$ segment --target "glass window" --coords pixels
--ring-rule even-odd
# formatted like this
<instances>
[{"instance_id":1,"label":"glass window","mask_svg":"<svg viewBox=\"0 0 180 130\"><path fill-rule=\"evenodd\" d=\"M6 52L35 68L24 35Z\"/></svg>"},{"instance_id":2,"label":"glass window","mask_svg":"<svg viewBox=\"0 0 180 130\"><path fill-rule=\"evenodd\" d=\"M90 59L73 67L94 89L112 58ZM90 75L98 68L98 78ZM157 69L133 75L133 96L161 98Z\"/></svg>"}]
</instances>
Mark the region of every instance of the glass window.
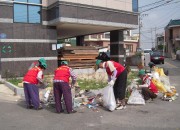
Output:
<instances>
[{"instance_id":1,"label":"glass window","mask_svg":"<svg viewBox=\"0 0 180 130\"><path fill-rule=\"evenodd\" d=\"M14 22L29 23L41 23L41 7L39 6L28 5L22 4L14 4Z\"/></svg>"},{"instance_id":2,"label":"glass window","mask_svg":"<svg viewBox=\"0 0 180 130\"><path fill-rule=\"evenodd\" d=\"M17 2L27 2L27 0L14 0Z\"/></svg>"},{"instance_id":3,"label":"glass window","mask_svg":"<svg viewBox=\"0 0 180 130\"><path fill-rule=\"evenodd\" d=\"M20 22L27 23L28 22L27 15L27 5L19 4L14 4L14 22Z\"/></svg>"},{"instance_id":4,"label":"glass window","mask_svg":"<svg viewBox=\"0 0 180 130\"><path fill-rule=\"evenodd\" d=\"M126 49L130 50L129 51L129 52L133 52L133 45L126 45Z\"/></svg>"},{"instance_id":5,"label":"glass window","mask_svg":"<svg viewBox=\"0 0 180 130\"><path fill-rule=\"evenodd\" d=\"M109 39L110 37L110 33L106 33L105 36L105 38Z\"/></svg>"},{"instance_id":6,"label":"glass window","mask_svg":"<svg viewBox=\"0 0 180 130\"><path fill-rule=\"evenodd\" d=\"M132 6L133 12L138 12L138 0L132 0Z\"/></svg>"},{"instance_id":7,"label":"glass window","mask_svg":"<svg viewBox=\"0 0 180 130\"><path fill-rule=\"evenodd\" d=\"M41 10L40 6L30 6L29 4L28 9L28 11L29 15L28 13L29 19L29 23L40 23L41 21Z\"/></svg>"},{"instance_id":8,"label":"glass window","mask_svg":"<svg viewBox=\"0 0 180 130\"><path fill-rule=\"evenodd\" d=\"M28 0L28 3L32 3L41 4L41 0Z\"/></svg>"}]
</instances>

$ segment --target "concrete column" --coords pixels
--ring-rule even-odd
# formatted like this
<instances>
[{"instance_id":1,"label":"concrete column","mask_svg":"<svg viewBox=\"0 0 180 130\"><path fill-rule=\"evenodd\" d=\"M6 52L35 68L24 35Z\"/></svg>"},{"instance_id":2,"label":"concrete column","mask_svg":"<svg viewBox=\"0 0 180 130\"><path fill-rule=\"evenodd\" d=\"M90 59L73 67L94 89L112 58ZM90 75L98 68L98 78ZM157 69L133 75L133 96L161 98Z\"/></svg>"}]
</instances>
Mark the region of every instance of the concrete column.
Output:
<instances>
[{"instance_id":1,"label":"concrete column","mask_svg":"<svg viewBox=\"0 0 180 130\"><path fill-rule=\"evenodd\" d=\"M116 31L111 31L110 34L110 51L111 59L123 65L124 65L124 58L125 52L124 45L123 47L124 41L123 30L114 30Z\"/></svg>"},{"instance_id":2,"label":"concrete column","mask_svg":"<svg viewBox=\"0 0 180 130\"><path fill-rule=\"evenodd\" d=\"M84 36L77 36L76 39L76 45L79 46L83 46L84 44Z\"/></svg>"}]
</instances>

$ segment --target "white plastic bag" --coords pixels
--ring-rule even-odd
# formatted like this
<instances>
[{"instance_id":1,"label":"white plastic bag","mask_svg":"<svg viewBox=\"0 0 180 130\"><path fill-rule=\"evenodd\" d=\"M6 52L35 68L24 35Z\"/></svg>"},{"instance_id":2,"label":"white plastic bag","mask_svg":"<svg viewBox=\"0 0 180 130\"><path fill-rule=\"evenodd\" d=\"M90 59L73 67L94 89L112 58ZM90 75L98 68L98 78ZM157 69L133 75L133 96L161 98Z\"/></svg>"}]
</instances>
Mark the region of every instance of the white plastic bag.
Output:
<instances>
[{"instance_id":1,"label":"white plastic bag","mask_svg":"<svg viewBox=\"0 0 180 130\"><path fill-rule=\"evenodd\" d=\"M132 90L133 88L137 88L137 82L134 81L134 80L130 83L131 84L127 86L127 90ZM137 78L137 80L138 80L138 79Z\"/></svg>"},{"instance_id":2,"label":"white plastic bag","mask_svg":"<svg viewBox=\"0 0 180 130\"><path fill-rule=\"evenodd\" d=\"M156 79L156 80L160 81L159 73L155 71L153 72L152 73L152 78Z\"/></svg>"},{"instance_id":3,"label":"white plastic bag","mask_svg":"<svg viewBox=\"0 0 180 130\"><path fill-rule=\"evenodd\" d=\"M115 110L116 106L116 103L113 90L113 86L108 86L104 88L102 92L103 96L102 98L103 100L103 106L107 108L107 109L111 111Z\"/></svg>"},{"instance_id":4,"label":"white plastic bag","mask_svg":"<svg viewBox=\"0 0 180 130\"><path fill-rule=\"evenodd\" d=\"M47 102L49 98L50 94L50 90L47 90L45 94L44 95L44 101Z\"/></svg>"},{"instance_id":5,"label":"white plastic bag","mask_svg":"<svg viewBox=\"0 0 180 130\"><path fill-rule=\"evenodd\" d=\"M169 78L168 76L162 76L161 75L160 80L164 85L164 86L168 92L172 93L172 91L170 87L171 87L170 83Z\"/></svg>"},{"instance_id":6,"label":"white plastic bag","mask_svg":"<svg viewBox=\"0 0 180 130\"><path fill-rule=\"evenodd\" d=\"M145 100L144 99L137 89L133 90L128 100L127 104L134 104L141 105L145 105Z\"/></svg>"}]
</instances>

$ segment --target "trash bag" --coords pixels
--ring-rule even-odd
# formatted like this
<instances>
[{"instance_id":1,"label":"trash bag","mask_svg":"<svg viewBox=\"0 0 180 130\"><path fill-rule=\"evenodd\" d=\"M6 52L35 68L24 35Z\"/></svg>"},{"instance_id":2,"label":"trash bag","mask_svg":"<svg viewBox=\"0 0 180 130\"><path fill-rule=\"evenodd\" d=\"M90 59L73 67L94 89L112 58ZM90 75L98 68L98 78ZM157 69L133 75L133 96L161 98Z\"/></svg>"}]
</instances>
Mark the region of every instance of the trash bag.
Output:
<instances>
[{"instance_id":1,"label":"trash bag","mask_svg":"<svg viewBox=\"0 0 180 130\"><path fill-rule=\"evenodd\" d=\"M169 72L167 68L163 68L164 73L167 77L169 74Z\"/></svg>"},{"instance_id":2,"label":"trash bag","mask_svg":"<svg viewBox=\"0 0 180 130\"><path fill-rule=\"evenodd\" d=\"M103 96L102 98L103 100L103 106L106 108L111 111L115 110L116 106L116 103L113 90L113 86L109 86L109 85L105 87L102 92Z\"/></svg>"},{"instance_id":3,"label":"trash bag","mask_svg":"<svg viewBox=\"0 0 180 130\"><path fill-rule=\"evenodd\" d=\"M153 78L152 81L157 88L159 92L166 93L167 91L162 82Z\"/></svg>"},{"instance_id":4,"label":"trash bag","mask_svg":"<svg viewBox=\"0 0 180 130\"><path fill-rule=\"evenodd\" d=\"M50 90L47 90L44 95L44 101L47 102L49 98L50 94Z\"/></svg>"},{"instance_id":5,"label":"trash bag","mask_svg":"<svg viewBox=\"0 0 180 130\"><path fill-rule=\"evenodd\" d=\"M134 89L131 94L128 100L127 104L132 104L141 105L145 105L145 101L143 97L139 92L137 89Z\"/></svg>"},{"instance_id":6,"label":"trash bag","mask_svg":"<svg viewBox=\"0 0 180 130\"><path fill-rule=\"evenodd\" d=\"M162 76L166 76L164 72L163 68L159 68L159 75Z\"/></svg>"},{"instance_id":7,"label":"trash bag","mask_svg":"<svg viewBox=\"0 0 180 130\"><path fill-rule=\"evenodd\" d=\"M158 71L154 71L153 73L152 71L152 78L157 79L155 80L160 80L159 74Z\"/></svg>"},{"instance_id":8,"label":"trash bag","mask_svg":"<svg viewBox=\"0 0 180 130\"><path fill-rule=\"evenodd\" d=\"M164 86L168 93L169 91L171 93L172 92L170 83L169 78L168 76L162 76L161 75L160 80L164 85Z\"/></svg>"},{"instance_id":9,"label":"trash bag","mask_svg":"<svg viewBox=\"0 0 180 130\"><path fill-rule=\"evenodd\" d=\"M162 98L162 100L167 101L171 101L169 102L176 100L179 95L174 87L172 85L171 90L172 88L172 93L167 92L167 94L166 92Z\"/></svg>"}]
</instances>

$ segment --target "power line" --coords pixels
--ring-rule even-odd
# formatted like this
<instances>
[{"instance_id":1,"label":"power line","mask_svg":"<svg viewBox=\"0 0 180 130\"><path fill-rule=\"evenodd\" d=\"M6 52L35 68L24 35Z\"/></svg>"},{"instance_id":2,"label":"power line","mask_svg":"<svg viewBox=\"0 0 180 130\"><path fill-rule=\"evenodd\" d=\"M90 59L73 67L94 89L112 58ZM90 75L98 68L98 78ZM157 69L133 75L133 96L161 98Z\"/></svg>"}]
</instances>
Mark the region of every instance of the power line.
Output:
<instances>
[{"instance_id":1,"label":"power line","mask_svg":"<svg viewBox=\"0 0 180 130\"><path fill-rule=\"evenodd\" d=\"M176 8L176 7L179 7L179 5L176 6L176 7L175 7L176 9L172 10L171 12L168 12L168 14L167 13L164 15L164 18L162 18L162 15L160 21L158 21L158 24L164 25L159 27L158 26L156 26L158 31L159 30L166 27L165 27L168 24L167 21L166 22L164 22L164 24L161 23L167 19L171 19L173 15L174 16L175 14L179 13L177 10L177 9L179 9L179 8ZM141 31L145 33L150 33L151 31L150 32L151 28ZM180 2L180 1L179 1ZM156 25L157 25L157 24Z\"/></svg>"},{"instance_id":2,"label":"power line","mask_svg":"<svg viewBox=\"0 0 180 130\"><path fill-rule=\"evenodd\" d=\"M154 31L153 27L148 30L142 31L143 32L147 32L148 33L149 32L150 34L151 30ZM156 30L159 30L166 27L164 26L156 28Z\"/></svg>"},{"instance_id":3,"label":"power line","mask_svg":"<svg viewBox=\"0 0 180 130\"><path fill-rule=\"evenodd\" d=\"M159 7L164 6L168 4L174 0L170 0L168 1L167 1L164 3L157 6L153 7L150 8L140 12L141 13L143 13L151 10Z\"/></svg>"},{"instance_id":4,"label":"power line","mask_svg":"<svg viewBox=\"0 0 180 130\"><path fill-rule=\"evenodd\" d=\"M166 0L162 0L149 4L139 7L140 8L142 8L150 6L164 1Z\"/></svg>"},{"instance_id":5,"label":"power line","mask_svg":"<svg viewBox=\"0 0 180 130\"><path fill-rule=\"evenodd\" d=\"M163 6L166 6L174 4L180 3L180 1L175 1L177 2L169 3ZM153 12L152 10L152 12L148 12L147 14L149 14ZM170 8L167 9L172 9L173 8L174 10L174 7ZM178 7L177 9L179 9ZM178 6L179 6L179 5L178 4Z\"/></svg>"}]
</instances>

